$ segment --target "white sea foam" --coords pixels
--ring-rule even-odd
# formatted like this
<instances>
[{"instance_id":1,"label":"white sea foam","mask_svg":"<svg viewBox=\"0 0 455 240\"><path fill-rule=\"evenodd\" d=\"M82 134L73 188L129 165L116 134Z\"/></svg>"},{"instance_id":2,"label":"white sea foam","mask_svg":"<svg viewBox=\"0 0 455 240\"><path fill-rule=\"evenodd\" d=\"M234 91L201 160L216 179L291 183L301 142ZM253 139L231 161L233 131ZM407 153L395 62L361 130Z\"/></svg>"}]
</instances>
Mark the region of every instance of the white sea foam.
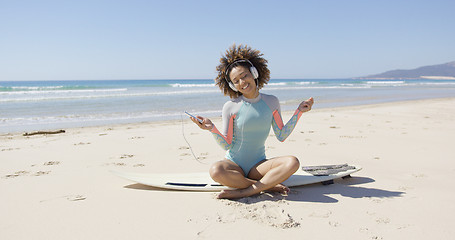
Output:
<instances>
[{"instance_id":1,"label":"white sea foam","mask_svg":"<svg viewBox=\"0 0 455 240\"><path fill-rule=\"evenodd\" d=\"M418 83L410 84L411 85L421 85L428 86L432 85L437 86L452 85L455 85L455 82L422 82Z\"/></svg>"},{"instance_id":2,"label":"white sea foam","mask_svg":"<svg viewBox=\"0 0 455 240\"><path fill-rule=\"evenodd\" d=\"M214 84L190 84L174 83L176 84L171 84L170 83L171 87L180 88L186 88L203 87L213 87L216 85Z\"/></svg>"},{"instance_id":3,"label":"white sea foam","mask_svg":"<svg viewBox=\"0 0 455 240\"><path fill-rule=\"evenodd\" d=\"M269 83L266 85L273 86L288 86L290 87L294 85L306 85L317 84L317 82L310 82L306 81L302 81L300 82L277 82Z\"/></svg>"},{"instance_id":4,"label":"white sea foam","mask_svg":"<svg viewBox=\"0 0 455 240\"><path fill-rule=\"evenodd\" d=\"M406 84L405 81L367 81L366 83L370 85L383 86L401 86Z\"/></svg>"},{"instance_id":5,"label":"white sea foam","mask_svg":"<svg viewBox=\"0 0 455 240\"><path fill-rule=\"evenodd\" d=\"M273 86L285 86L288 84L284 82L279 82L277 83L269 83L266 85Z\"/></svg>"},{"instance_id":6,"label":"white sea foam","mask_svg":"<svg viewBox=\"0 0 455 240\"><path fill-rule=\"evenodd\" d=\"M267 91L280 90L289 90L308 89L364 89L371 88L371 86L363 85L364 86L360 85L356 86L357 85L345 85L347 86L341 85L336 85L334 86L303 86L283 87L272 87L264 88L263 90Z\"/></svg>"},{"instance_id":7,"label":"white sea foam","mask_svg":"<svg viewBox=\"0 0 455 240\"><path fill-rule=\"evenodd\" d=\"M186 121L187 117L183 112L183 107L182 111L164 112L129 112L119 113L97 114L74 114L58 116L23 117L4 118L0 118L1 127L9 127L14 126L18 127L22 126L39 125L44 125L66 123L80 123L79 126L84 126L84 123L90 123L98 122L102 123L111 122L134 122L150 120L178 119L182 118ZM208 116L221 115L221 110L207 110L205 111L195 111L191 113L197 115Z\"/></svg>"},{"instance_id":8,"label":"white sea foam","mask_svg":"<svg viewBox=\"0 0 455 240\"><path fill-rule=\"evenodd\" d=\"M65 94L52 92L52 94L31 96L16 98L1 98L0 102L13 102L48 101L65 100L88 99L111 98L139 97L154 96L159 96L170 95L168 96L177 95L190 95L194 94L215 93L220 91L216 89L206 90L197 90L175 91L147 92L136 92L116 93L118 92L122 92L127 90L121 90L117 89L120 91L97 91L73 92L76 90L69 90L72 92L66 92L71 94ZM113 92L110 94L86 94L80 95L80 93L96 93Z\"/></svg>"},{"instance_id":9,"label":"white sea foam","mask_svg":"<svg viewBox=\"0 0 455 240\"><path fill-rule=\"evenodd\" d=\"M47 90L43 91L34 90L32 91L18 91L4 92L0 92L0 95L34 95L41 94L39 95L48 94L68 94L89 93L110 92L123 92L129 90L126 88L117 88L115 89L91 89L71 90L55 90L51 91Z\"/></svg>"},{"instance_id":10,"label":"white sea foam","mask_svg":"<svg viewBox=\"0 0 455 240\"><path fill-rule=\"evenodd\" d=\"M296 82L296 84L301 85L305 85L318 84L318 82Z\"/></svg>"},{"instance_id":11,"label":"white sea foam","mask_svg":"<svg viewBox=\"0 0 455 240\"><path fill-rule=\"evenodd\" d=\"M11 87L11 89L15 89L28 90L39 90L56 89L60 89L64 87L65 86L15 86Z\"/></svg>"}]
</instances>

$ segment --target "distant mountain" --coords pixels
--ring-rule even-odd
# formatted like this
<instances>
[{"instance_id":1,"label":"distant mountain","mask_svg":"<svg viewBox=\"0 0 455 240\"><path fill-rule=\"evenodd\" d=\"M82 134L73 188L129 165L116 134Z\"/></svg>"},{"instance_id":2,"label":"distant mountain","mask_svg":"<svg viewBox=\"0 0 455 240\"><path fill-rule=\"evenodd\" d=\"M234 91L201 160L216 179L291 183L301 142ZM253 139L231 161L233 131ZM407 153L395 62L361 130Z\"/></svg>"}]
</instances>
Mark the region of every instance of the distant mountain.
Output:
<instances>
[{"instance_id":1,"label":"distant mountain","mask_svg":"<svg viewBox=\"0 0 455 240\"><path fill-rule=\"evenodd\" d=\"M380 79L392 79L401 78L408 79L423 78L446 79L455 79L455 61L447 63L437 65L425 66L414 69L408 70L395 70L389 71L379 74L372 75L361 77L359 78Z\"/></svg>"}]
</instances>

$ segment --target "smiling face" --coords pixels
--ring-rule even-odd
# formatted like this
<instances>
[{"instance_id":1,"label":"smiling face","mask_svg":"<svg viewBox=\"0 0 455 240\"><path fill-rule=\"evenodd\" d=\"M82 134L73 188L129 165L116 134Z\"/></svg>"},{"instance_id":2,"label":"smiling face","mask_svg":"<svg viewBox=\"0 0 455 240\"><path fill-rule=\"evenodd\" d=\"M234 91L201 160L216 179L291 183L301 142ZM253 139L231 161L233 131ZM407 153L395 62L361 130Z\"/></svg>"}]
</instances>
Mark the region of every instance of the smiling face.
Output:
<instances>
[{"instance_id":1,"label":"smiling face","mask_svg":"<svg viewBox=\"0 0 455 240\"><path fill-rule=\"evenodd\" d=\"M238 90L241 93L247 98L253 98L257 97L258 91L256 84L256 82L249 70L249 69L243 66L237 66L233 68L232 69L229 74L229 77L234 85Z\"/></svg>"}]
</instances>

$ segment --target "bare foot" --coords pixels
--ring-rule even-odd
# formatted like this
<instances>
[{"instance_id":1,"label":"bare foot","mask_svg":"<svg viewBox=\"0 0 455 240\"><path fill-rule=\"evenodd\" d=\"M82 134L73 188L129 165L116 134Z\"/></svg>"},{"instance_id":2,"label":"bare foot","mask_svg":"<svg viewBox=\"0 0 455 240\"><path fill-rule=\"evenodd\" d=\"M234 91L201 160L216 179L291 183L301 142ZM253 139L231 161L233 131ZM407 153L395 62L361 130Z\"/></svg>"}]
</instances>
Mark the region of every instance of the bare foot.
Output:
<instances>
[{"instance_id":1,"label":"bare foot","mask_svg":"<svg viewBox=\"0 0 455 240\"><path fill-rule=\"evenodd\" d=\"M274 187L270 189L269 189L265 191L272 192L277 192L283 194L287 194L291 191L290 190L287 186L280 184L279 184Z\"/></svg>"},{"instance_id":2,"label":"bare foot","mask_svg":"<svg viewBox=\"0 0 455 240\"><path fill-rule=\"evenodd\" d=\"M245 193L245 189L236 189L232 190L223 190L218 194L216 198L219 199L236 199L250 196L253 194L249 194L251 195Z\"/></svg>"}]
</instances>

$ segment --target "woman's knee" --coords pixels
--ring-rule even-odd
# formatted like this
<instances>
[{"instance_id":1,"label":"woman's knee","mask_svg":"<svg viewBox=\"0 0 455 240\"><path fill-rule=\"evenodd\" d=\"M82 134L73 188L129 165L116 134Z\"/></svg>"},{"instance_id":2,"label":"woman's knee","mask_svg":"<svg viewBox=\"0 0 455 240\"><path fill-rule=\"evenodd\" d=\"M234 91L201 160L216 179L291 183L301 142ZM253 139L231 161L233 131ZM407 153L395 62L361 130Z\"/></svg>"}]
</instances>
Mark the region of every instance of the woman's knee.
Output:
<instances>
[{"instance_id":1,"label":"woman's knee","mask_svg":"<svg viewBox=\"0 0 455 240\"><path fill-rule=\"evenodd\" d=\"M298 170L300 166L300 162L298 158L294 156L288 156L288 160L287 162L288 168L294 171L294 172Z\"/></svg>"},{"instance_id":2,"label":"woman's knee","mask_svg":"<svg viewBox=\"0 0 455 240\"><path fill-rule=\"evenodd\" d=\"M220 179L223 173L224 171L225 173L225 168L222 163L218 162L212 165L209 171L209 173L212 179L216 181L216 180Z\"/></svg>"},{"instance_id":3,"label":"woman's knee","mask_svg":"<svg viewBox=\"0 0 455 240\"><path fill-rule=\"evenodd\" d=\"M209 171L211 178L216 181L222 180L225 176L226 174L229 170L233 170L235 168L230 162L224 161L221 161L214 163L211 167Z\"/></svg>"}]
</instances>

